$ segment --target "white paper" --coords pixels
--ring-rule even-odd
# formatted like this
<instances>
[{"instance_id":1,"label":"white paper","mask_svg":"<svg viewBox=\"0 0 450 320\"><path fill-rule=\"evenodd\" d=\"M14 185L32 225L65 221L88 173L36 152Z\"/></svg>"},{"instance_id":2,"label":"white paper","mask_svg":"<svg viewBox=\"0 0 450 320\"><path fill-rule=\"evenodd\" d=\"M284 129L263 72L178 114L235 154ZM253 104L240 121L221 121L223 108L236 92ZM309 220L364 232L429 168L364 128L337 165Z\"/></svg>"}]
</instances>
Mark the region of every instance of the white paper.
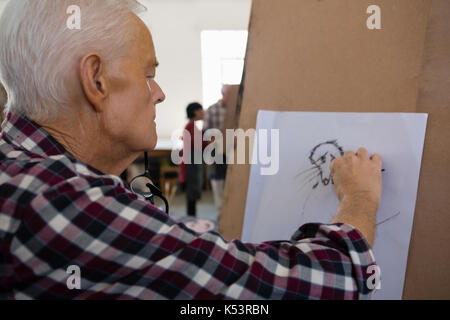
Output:
<instances>
[{"instance_id":1,"label":"white paper","mask_svg":"<svg viewBox=\"0 0 450 320\"><path fill-rule=\"evenodd\" d=\"M252 164L242 237L245 242L255 242L289 239L298 228L305 223L312 222L329 223L336 211L339 203L335 194L333 183L327 183L330 155L339 156L340 152L336 144L345 150L355 151L360 147L365 147L372 153L379 153L383 159L383 189L381 205L377 215L377 226L373 250L377 263L381 270L381 289L374 292L373 299L401 299L402 295L417 193L418 183L428 114L333 113L284 112L260 111L258 115L257 129L280 129L280 169L276 175L264 176L260 174L261 164ZM319 172L315 164L320 164L322 171L322 178L315 178ZM322 165L320 156L325 154L325 161ZM319 146L311 157L311 150ZM254 156L259 145L255 143Z\"/></svg>"}]
</instances>

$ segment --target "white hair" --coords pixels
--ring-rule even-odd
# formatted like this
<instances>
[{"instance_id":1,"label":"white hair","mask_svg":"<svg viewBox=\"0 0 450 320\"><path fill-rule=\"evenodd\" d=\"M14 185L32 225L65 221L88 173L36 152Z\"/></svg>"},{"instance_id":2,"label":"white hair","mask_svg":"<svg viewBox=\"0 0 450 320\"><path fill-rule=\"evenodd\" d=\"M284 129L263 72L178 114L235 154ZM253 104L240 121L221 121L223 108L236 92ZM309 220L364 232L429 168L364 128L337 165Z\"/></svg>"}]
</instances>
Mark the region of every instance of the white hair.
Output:
<instances>
[{"instance_id":1,"label":"white hair","mask_svg":"<svg viewBox=\"0 0 450 320\"><path fill-rule=\"evenodd\" d=\"M131 13L138 14L146 9L134 0L10 0L6 5L0 19L0 80L5 86L8 96L7 111L24 115L36 121L55 119L70 102L68 82L76 77L76 67L83 55L93 51L97 52L108 62L126 54L127 44L133 40L130 18ZM67 22L70 17L66 10L73 5L77 5L81 10L81 29L70 30L67 26Z\"/></svg>"}]
</instances>

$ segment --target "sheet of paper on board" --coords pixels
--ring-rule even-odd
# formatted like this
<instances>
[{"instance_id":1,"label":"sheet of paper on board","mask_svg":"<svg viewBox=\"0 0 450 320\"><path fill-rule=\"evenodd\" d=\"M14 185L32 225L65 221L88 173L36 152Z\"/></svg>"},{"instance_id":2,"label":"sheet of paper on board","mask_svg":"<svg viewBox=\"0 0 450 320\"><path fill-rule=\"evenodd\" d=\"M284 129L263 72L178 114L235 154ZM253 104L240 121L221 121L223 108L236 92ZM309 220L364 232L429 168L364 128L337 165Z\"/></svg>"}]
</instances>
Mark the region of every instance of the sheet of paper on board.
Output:
<instances>
[{"instance_id":1,"label":"sheet of paper on board","mask_svg":"<svg viewBox=\"0 0 450 320\"><path fill-rule=\"evenodd\" d=\"M381 289L374 292L373 299L401 299L403 290L409 246L414 214L428 114L370 113L327 113L259 111L256 131L263 129L279 129L279 171L274 175L261 175L261 170L264 166L259 163L252 165L249 184L242 238L245 242L256 242L272 240L288 240L300 226L309 222L329 223L338 208L338 202L330 176L329 165L333 158L341 155L342 151L355 151L360 147L365 147L371 152L380 154L383 159L383 188L382 201L377 216L377 226L373 250L377 263L381 270ZM254 144L253 156L257 154L258 143Z\"/></svg>"}]
</instances>

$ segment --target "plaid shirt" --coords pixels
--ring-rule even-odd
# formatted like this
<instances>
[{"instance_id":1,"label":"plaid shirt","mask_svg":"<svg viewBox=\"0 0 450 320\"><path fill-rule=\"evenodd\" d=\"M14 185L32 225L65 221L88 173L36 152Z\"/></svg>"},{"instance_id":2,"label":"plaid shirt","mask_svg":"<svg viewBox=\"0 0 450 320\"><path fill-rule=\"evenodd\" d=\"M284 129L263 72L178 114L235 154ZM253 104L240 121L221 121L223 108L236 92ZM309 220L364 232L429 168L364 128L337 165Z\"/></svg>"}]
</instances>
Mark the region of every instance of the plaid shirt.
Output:
<instances>
[{"instance_id":1,"label":"plaid shirt","mask_svg":"<svg viewBox=\"0 0 450 320\"><path fill-rule=\"evenodd\" d=\"M205 113L204 123L203 130L214 129L223 130L224 122L225 120L226 110L225 108L221 102L217 102L217 103L208 108Z\"/></svg>"},{"instance_id":2,"label":"plaid shirt","mask_svg":"<svg viewBox=\"0 0 450 320\"><path fill-rule=\"evenodd\" d=\"M360 232L348 225L331 225L309 224L300 228L290 241L280 241L257 244L246 244L236 240L227 242L216 232L197 234L132 193L118 177L104 174L78 161L41 127L27 118L9 113L4 123L0 141L0 298L15 299L263 299L288 299L301 298L324 299L346 299L367 298L370 292L366 285L368 266L374 264L373 254ZM79 266L81 273L81 289L68 290L69 266Z\"/></svg>"}]
</instances>

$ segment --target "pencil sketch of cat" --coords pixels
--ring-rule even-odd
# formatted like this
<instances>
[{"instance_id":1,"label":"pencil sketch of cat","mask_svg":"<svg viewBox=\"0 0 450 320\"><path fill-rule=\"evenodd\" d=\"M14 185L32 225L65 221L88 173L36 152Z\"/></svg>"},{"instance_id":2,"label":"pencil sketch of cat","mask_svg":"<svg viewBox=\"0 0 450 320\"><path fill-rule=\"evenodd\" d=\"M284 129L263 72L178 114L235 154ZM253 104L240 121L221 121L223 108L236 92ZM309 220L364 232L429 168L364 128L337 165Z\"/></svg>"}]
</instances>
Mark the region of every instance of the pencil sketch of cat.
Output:
<instances>
[{"instance_id":1,"label":"pencil sketch of cat","mask_svg":"<svg viewBox=\"0 0 450 320\"><path fill-rule=\"evenodd\" d=\"M304 202L301 207L301 213L304 217L307 204L314 192L315 192L321 187L331 186L333 182L330 168L331 162L336 158L344 156L344 150L342 146L340 146L337 140L330 140L319 144L312 148L309 154L308 160L310 164L310 167L303 170L294 177L300 181L299 186L299 192L304 200Z\"/></svg>"},{"instance_id":2,"label":"pencil sketch of cat","mask_svg":"<svg viewBox=\"0 0 450 320\"><path fill-rule=\"evenodd\" d=\"M309 222L314 222L314 212L308 209L309 203L314 200L320 202L320 207L314 204L310 206L315 208L322 207L324 212L326 212L330 220L334 217L338 204L337 198L334 196L333 179L330 167L333 160L344 155L344 148L339 144L337 139L324 142L317 145L311 149L308 159L311 166L303 170L294 177L300 181L298 191L301 196L302 203L300 207L301 212L301 216L312 220ZM391 214L386 218L376 224L378 226L387 222L397 217L401 212L396 212L395 214ZM324 192L333 197L335 201L324 201L323 194ZM324 187L326 190L318 190Z\"/></svg>"},{"instance_id":3,"label":"pencil sketch of cat","mask_svg":"<svg viewBox=\"0 0 450 320\"><path fill-rule=\"evenodd\" d=\"M342 157L344 154L343 148L339 146L337 140L332 140L320 144L314 147L311 151L309 156L309 160L312 165L313 166L299 173L296 177L309 178L302 186L303 187L309 183L313 181L312 189L316 189L321 182L325 186L332 183L332 177L330 167L331 162L338 157Z\"/></svg>"}]
</instances>

